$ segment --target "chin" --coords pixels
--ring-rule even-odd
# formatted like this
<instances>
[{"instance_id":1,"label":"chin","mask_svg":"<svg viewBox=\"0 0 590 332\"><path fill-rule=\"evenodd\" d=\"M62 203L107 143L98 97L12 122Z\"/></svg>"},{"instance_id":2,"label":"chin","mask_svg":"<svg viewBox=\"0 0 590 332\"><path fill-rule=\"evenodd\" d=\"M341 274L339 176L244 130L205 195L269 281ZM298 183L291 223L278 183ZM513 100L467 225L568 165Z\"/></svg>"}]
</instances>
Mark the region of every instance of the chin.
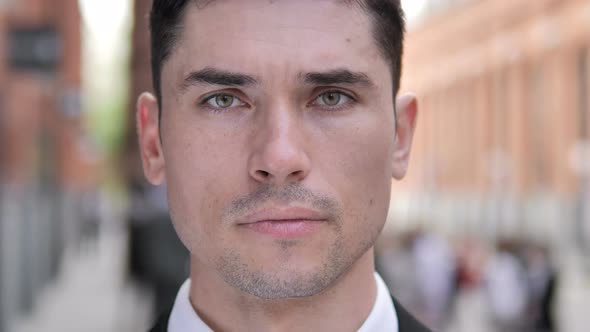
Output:
<instances>
[{"instance_id":1,"label":"chin","mask_svg":"<svg viewBox=\"0 0 590 332\"><path fill-rule=\"evenodd\" d=\"M300 298L310 297L320 294L330 286L334 280L330 276L318 271L304 271L296 270L296 272L290 271L284 271L278 274L266 273L260 273L254 278L252 283L241 284L241 290L247 293L262 299L274 300Z\"/></svg>"},{"instance_id":2,"label":"chin","mask_svg":"<svg viewBox=\"0 0 590 332\"><path fill-rule=\"evenodd\" d=\"M275 257L259 264L248 264L248 260L234 252L222 258L217 265L217 269L227 284L246 293L262 299L284 299L309 297L319 294L331 286L347 269L341 258L336 256L331 257L316 255L298 256L295 252L287 257Z\"/></svg>"}]
</instances>

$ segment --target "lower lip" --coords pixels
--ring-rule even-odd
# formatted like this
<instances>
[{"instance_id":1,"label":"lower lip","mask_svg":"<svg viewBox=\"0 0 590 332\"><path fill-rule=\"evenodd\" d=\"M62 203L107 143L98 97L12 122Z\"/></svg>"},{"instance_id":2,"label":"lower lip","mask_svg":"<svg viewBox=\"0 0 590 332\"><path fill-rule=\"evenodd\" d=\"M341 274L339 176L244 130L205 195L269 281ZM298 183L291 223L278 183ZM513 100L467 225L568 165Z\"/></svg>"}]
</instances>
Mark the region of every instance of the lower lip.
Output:
<instances>
[{"instance_id":1,"label":"lower lip","mask_svg":"<svg viewBox=\"0 0 590 332\"><path fill-rule=\"evenodd\" d=\"M310 234L316 231L324 221L314 220L291 220L287 221L264 221L242 225L258 233L259 233L276 237L285 238L298 237Z\"/></svg>"}]
</instances>

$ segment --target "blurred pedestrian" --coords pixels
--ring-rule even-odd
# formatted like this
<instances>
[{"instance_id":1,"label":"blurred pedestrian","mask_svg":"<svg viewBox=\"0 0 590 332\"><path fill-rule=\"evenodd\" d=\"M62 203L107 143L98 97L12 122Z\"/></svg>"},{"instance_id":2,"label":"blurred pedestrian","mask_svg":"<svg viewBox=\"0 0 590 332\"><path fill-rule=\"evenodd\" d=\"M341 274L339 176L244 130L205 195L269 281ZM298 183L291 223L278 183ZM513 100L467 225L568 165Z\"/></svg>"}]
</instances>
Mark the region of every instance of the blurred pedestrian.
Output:
<instances>
[{"instance_id":1,"label":"blurred pedestrian","mask_svg":"<svg viewBox=\"0 0 590 332\"><path fill-rule=\"evenodd\" d=\"M153 307L154 320L164 310L173 304L178 288L186 278L188 274L188 265L189 259L187 251L177 238L169 217L166 196L166 190L164 186L155 187L136 182L131 185L130 201L128 213L129 239L129 270L131 278L135 281L148 288L153 292L155 303Z\"/></svg>"},{"instance_id":2,"label":"blurred pedestrian","mask_svg":"<svg viewBox=\"0 0 590 332\"><path fill-rule=\"evenodd\" d=\"M416 269L417 287L421 296L421 317L427 324L435 330L440 330L444 328L450 317L453 299L456 293L456 287L457 275L456 262L453 251L447 241L443 238L433 233L422 233L416 239L413 246L416 265Z\"/></svg>"},{"instance_id":3,"label":"blurred pedestrian","mask_svg":"<svg viewBox=\"0 0 590 332\"><path fill-rule=\"evenodd\" d=\"M514 242L506 240L501 240L498 245L497 250L490 259L487 265L485 273L485 287L490 310L492 323L498 332L521 332L527 330L526 311L529 299L527 279L527 275L524 266L517 256L515 250Z\"/></svg>"},{"instance_id":4,"label":"blurred pedestrian","mask_svg":"<svg viewBox=\"0 0 590 332\"><path fill-rule=\"evenodd\" d=\"M416 275L416 264L414 256L413 247L415 236L413 232L406 232L395 237L383 238L376 256L376 267L382 277L388 286L391 292L396 294L396 298L411 312L415 313L418 312L420 300Z\"/></svg>"},{"instance_id":5,"label":"blurred pedestrian","mask_svg":"<svg viewBox=\"0 0 590 332\"><path fill-rule=\"evenodd\" d=\"M540 244L533 243L528 246L525 256L530 296L529 308L531 319L531 324L536 332L551 332L555 330L555 325L553 315L553 310L557 281L557 272L551 261L548 248Z\"/></svg>"}]
</instances>

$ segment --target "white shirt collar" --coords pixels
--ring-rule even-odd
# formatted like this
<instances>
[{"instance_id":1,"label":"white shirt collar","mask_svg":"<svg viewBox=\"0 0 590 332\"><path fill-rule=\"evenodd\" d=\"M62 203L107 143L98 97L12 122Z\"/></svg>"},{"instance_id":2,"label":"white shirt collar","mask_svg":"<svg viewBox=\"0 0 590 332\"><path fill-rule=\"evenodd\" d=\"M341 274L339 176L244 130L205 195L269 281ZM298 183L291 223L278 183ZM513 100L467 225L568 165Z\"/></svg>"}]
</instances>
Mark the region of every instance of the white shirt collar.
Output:
<instances>
[{"instance_id":1,"label":"white shirt collar","mask_svg":"<svg viewBox=\"0 0 590 332\"><path fill-rule=\"evenodd\" d=\"M374 274L377 287L377 294L375 303L367 319L357 332L399 332L398 319L395 307L387 287L381 277L376 272ZM168 325L168 332L184 332L188 331L201 332L213 332L213 330L202 321L193 308L189 299L190 279L187 279L181 287L177 295L170 317Z\"/></svg>"}]
</instances>

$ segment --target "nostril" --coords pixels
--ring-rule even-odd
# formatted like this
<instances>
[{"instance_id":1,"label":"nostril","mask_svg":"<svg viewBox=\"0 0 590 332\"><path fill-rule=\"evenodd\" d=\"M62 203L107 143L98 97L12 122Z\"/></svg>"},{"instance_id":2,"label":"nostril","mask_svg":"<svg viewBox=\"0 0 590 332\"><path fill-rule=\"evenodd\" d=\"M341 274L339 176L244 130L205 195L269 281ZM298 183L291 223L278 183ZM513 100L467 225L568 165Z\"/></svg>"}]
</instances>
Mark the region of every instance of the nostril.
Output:
<instances>
[{"instance_id":1,"label":"nostril","mask_svg":"<svg viewBox=\"0 0 590 332\"><path fill-rule=\"evenodd\" d=\"M256 172L260 177L265 178L269 177L270 173L266 171L262 170L257 170Z\"/></svg>"},{"instance_id":2,"label":"nostril","mask_svg":"<svg viewBox=\"0 0 590 332\"><path fill-rule=\"evenodd\" d=\"M292 172L291 175L295 177L298 177L302 175L303 173L303 171L299 170L298 171Z\"/></svg>"}]
</instances>

